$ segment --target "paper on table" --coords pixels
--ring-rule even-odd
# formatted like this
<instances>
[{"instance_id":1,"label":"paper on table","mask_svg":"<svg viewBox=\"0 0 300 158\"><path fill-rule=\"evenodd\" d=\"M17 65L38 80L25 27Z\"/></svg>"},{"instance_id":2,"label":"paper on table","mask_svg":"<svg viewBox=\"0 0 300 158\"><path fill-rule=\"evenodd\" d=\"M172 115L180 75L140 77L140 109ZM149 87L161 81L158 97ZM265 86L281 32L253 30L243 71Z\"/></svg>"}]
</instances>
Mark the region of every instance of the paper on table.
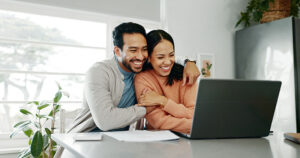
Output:
<instances>
[{"instance_id":1,"label":"paper on table","mask_svg":"<svg viewBox=\"0 0 300 158\"><path fill-rule=\"evenodd\" d=\"M153 131L141 130L138 130L134 131L126 131L108 132L103 132L103 134L114 138L120 141L137 142L148 142L157 141L174 140L179 139L179 137L173 133L167 130L161 131Z\"/></svg>"}]
</instances>

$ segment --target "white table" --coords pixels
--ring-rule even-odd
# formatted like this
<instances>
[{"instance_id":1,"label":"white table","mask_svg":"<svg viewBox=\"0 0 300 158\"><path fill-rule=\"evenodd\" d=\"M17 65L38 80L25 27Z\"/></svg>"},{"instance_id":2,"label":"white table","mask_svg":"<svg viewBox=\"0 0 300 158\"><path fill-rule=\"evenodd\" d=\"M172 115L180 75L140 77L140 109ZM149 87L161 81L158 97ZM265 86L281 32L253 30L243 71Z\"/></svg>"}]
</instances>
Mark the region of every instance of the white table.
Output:
<instances>
[{"instance_id":1,"label":"white table","mask_svg":"<svg viewBox=\"0 0 300 158\"><path fill-rule=\"evenodd\" d=\"M190 140L182 138L176 141L150 142L137 143L129 142L121 142L104 135L102 141L73 141L73 134L53 134L52 137L58 144L64 147L71 152L77 157L96 158L113 158L117 157L128 158L171 158L197 158L201 157L208 158L300 158L300 145L294 143L284 139L282 132L263 138L235 139L217 139L195 140Z\"/></svg>"}]
</instances>

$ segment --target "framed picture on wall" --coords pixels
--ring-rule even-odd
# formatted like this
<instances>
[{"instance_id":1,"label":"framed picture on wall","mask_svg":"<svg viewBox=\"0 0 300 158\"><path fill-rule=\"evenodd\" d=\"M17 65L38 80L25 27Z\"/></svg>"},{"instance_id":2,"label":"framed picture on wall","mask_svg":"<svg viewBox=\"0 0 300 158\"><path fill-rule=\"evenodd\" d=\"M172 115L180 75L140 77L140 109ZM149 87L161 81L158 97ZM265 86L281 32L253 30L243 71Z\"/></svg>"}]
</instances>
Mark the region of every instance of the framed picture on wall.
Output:
<instances>
[{"instance_id":1,"label":"framed picture on wall","mask_svg":"<svg viewBox=\"0 0 300 158\"><path fill-rule=\"evenodd\" d=\"M197 54L197 65L201 73L200 79L201 78L214 78L215 74L215 63L214 54L205 54L199 53L201 54Z\"/></svg>"}]
</instances>

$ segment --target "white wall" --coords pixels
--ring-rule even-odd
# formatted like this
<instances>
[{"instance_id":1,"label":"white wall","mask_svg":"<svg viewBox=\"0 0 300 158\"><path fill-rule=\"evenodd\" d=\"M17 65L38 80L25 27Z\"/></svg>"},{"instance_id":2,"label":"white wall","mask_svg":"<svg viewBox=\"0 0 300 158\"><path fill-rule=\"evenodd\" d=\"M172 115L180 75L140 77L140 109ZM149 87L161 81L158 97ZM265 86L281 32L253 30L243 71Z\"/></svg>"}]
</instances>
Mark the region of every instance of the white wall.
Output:
<instances>
[{"instance_id":1,"label":"white wall","mask_svg":"<svg viewBox=\"0 0 300 158\"><path fill-rule=\"evenodd\" d=\"M215 57L215 77L220 78L234 78L234 34L236 29L234 28L240 12L245 9L248 2L248 0L175 0L162 0L162 6L165 6L165 10L162 14L162 19L169 32L173 37L175 41L176 55L185 56L195 56L196 53L214 53Z\"/></svg>"},{"instance_id":2,"label":"white wall","mask_svg":"<svg viewBox=\"0 0 300 158\"><path fill-rule=\"evenodd\" d=\"M38 4L67 8L94 12L108 14L117 16L121 16L133 18L146 19L144 20L159 21L160 19L160 0L14 0L17 1L28 2Z\"/></svg>"}]
</instances>

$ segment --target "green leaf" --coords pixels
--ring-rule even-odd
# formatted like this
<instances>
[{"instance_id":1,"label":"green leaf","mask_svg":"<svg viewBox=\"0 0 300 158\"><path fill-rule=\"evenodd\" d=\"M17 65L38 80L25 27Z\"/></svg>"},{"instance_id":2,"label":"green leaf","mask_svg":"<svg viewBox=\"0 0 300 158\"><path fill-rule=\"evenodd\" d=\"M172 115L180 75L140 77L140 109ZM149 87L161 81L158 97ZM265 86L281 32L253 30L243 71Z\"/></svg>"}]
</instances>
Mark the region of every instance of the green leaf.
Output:
<instances>
[{"instance_id":1,"label":"green leaf","mask_svg":"<svg viewBox=\"0 0 300 158\"><path fill-rule=\"evenodd\" d=\"M32 113L25 109L20 109L20 112L26 115L29 115L27 114L34 115Z\"/></svg>"},{"instance_id":2,"label":"green leaf","mask_svg":"<svg viewBox=\"0 0 300 158\"><path fill-rule=\"evenodd\" d=\"M39 102L37 101L30 101L32 102L27 102L27 104L32 104L39 105Z\"/></svg>"},{"instance_id":3,"label":"green leaf","mask_svg":"<svg viewBox=\"0 0 300 158\"><path fill-rule=\"evenodd\" d=\"M253 18L255 22L258 22L262 19L263 13L262 11L257 11L253 13Z\"/></svg>"},{"instance_id":4,"label":"green leaf","mask_svg":"<svg viewBox=\"0 0 300 158\"><path fill-rule=\"evenodd\" d=\"M240 25L244 20L244 12L241 12L240 14L240 18L236 24L235 27L239 27L237 26Z\"/></svg>"},{"instance_id":5,"label":"green leaf","mask_svg":"<svg viewBox=\"0 0 300 158\"><path fill-rule=\"evenodd\" d=\"M32 142L32 138L30 138L28 143L30 146Z\"/></svg>"},{"instance_id":6,"label":"green leaf","mask_svg":"<svg viewBox=\"0 0 300 158\"><path fill-rule=\"evenodd\" d=\"M31 154L30 149L30 148L23 150L18 156L17 158L25 158L29 156Z\"/></svg>"},{"instance_id":7,"label":"green leaf","mask_svg":"<svg viewBox=\"0 0 300 158\"><path fill-rule=\"evenodd\" d=\"M23 121L19 122L13 126L15 128L20 126L25 123L30 122L32 121L29 120L25 120L27 121Z\"/></svg>"},{"instance_id":8,"label":"green leaf","mask_svg":"<svg viewBox=\"0 0 300 158\"><path fill-rule=\"evenodd\" d=\"M48 158L49 156L47 154L46 152L43 158Z\"/></svg>"},{"instance_id":9,"label":"green leaf","mask_svg":"<svg viewBox=\"0 0 300 158\"><path fill-rule=\"evenodd\" d=\"M41 115L41 118L46 118L48 120L49 119L53 120L53 117L51 116L45 115Z\"/></svg>"},{"instance_id":10,"label":"green leaf","mask_svg":"<svg viewBox=\"0 0 300 158\"><path fill-rule=\"evenodd\" d=\"M51 102L47 100L44 100L40 102L39 106L43 105L48 104Z\"/></svg>"},{"instance_id":11,"label":"green leaf","mask_svg":"<svg viewBox=\"0 0 300 158\"><path fill-rule=\"evenodd\" d=\"M205 69L203 68L202 67L201 72L204 76L206 73L205 74Z\"/></svg>"},{"instance_id":12,"label":"green leaf","mask_svg":"<svg viewBox=\"0 0 300 158\"><path fill-rule=\"evenodd\" d=\"M235 27L238 27L238 24L239 26L242 21L242 19L238 19L240 20L236 23Z\"/></svg>"},{"instance_id":13,"label":"green leaf","mask_svg":"<svg viewBox=\"0 0 300 158\"><path fill-rule=\"evenodd\" d=\"M48 116L52 116L53 114L53 110L51 110L48 115Z\"/></svg>"},{"instance_id":14,"label":"green leaf","mask_svg":"<svg viewBox=\"0 0 300 158\"><path fill-rule=\"evenodd\" d=\"M207 69L210 70L212 66L212 64L208 64Z\"/></svg>"},{"instance_id":15,"label":"green leaf","mask_svg":"<svg viewBox=\"0 0 300 158\"><path fill-rule=\"evenodd\" d=\"M44 115L36 114L37 117L40 118L53 119L53 117L52 116Z\"/></svg>"},{"instance_id":16,"label":"green leaf","mask_svg":"<svg viewBox=\"0 0 300 158\"><path fill-rule=\"evenodd\" d=\"M28 128L28 129L23 131L24 133L27 137L31 137L31 136L33 133L32 129Z\"/></svg>"},{"instance_id":17,"label":"green leaf","mask_svg":"<svg viewBox=\"0 0 300 158\"><path fill-rule=\"evenodd\" d=\"M266 0L262 1L261 1L259 5L259 7L262 9L260 10L264 12L267 11L269 8L269 3L273 1L271 0L272 1ZM273 2L274 4L274 1Z\"/></svg>"},{"instance_id":18,"label":"green leaf","mask_svg":"<svg viewBox=\"0 0 300 158\"><path fill-rule=\"evenodd\" d=\"M45 130L49 137L52 133L51 130L49 128L45 128Z\"/></svg>"},{"instance_id":19,"label":"green leaf","mask_svg":"<svg viewBox=\"0 0 300 158\"><path fill-rule=\"evenodd\" d=\"M48 144L50 143L48 142L50 138L49 139L48 135L45 134L43 137L43 143L44 149L46 149Z\"/></svg>"},{"instance_id":20,"label":"green leaf","mask_svg":"<svg viewBox=\"0 0 300 158\"><path fill-rule=\"evenodd\" d=\"M36 157L40 156L41 153L43 148L43 137L40 131L36 131L36 133L34 135L31 146L31 152L32 156Z\"/></svg>"},{"instance_id":21,"label":"green leaf","mask_svg":"<svg viewBox=\"0 0 300 158\"><path fill-rule=\"evenodd\" d=\"M298 17L299 16L298 12L299 14L299 4L300 6L299 2L300 2L299 0L292 0L291 5L290 11L290 15L294 17Z\"/></svg>"},{"instance_id":22,"label":"green leaf","mask_svg":"<svg viewBox=\"0 0 300 158\"><path fill-rule=\"evenodd\" d=\"M55 111L58 112L61 106L60 104L56 104L55 107Z\"/></svg>"},{"instance_id":23,"label":"green leaf","mask_svg":"<svg viewBox=\"0 0 300 158\"><path fill-rule=\"evenodd\" d=\"M35 122L33 123L36 128L40 129L41 128L39 123L37 122Z\"/></svg>"},{"instance_id":24,"label":"green leaf","mask_svg":"<svg viewBox=\"0 0 300 158\"><path fill-rule=\"evenodd\" d=\"M58 103L60 100L62 96L62 92L60 91L58 91L55 95L55 97L53 101L55 102L53 103Z\"/></svg>"},{"instance_id":25,"label":"green leaf","mask_svg":"<svg viewBox=\"0 0 300 158\"><path fill-rule=\"evenodd\" d=\"M56 153L56 151L53 150L52 153L53 157Z\"/></svg>"},{"instance_id":26,"label":"green leaf","mask_svg":"<svg viewBox=\"0 0 300 158\"><path fill-rule=\"evenodd\" d=\"M62 89L59 83L56 81L56 83L60 91Z\"/></svg>"},{"instance_id":27,"label":"green leaf","mask_svg":"<svg viewBox=\"0 0 300 158\"><path fill-rule=\"evenodd\" d=\"M61 105L57 104L56 104L54 108L55 109L55 113L59 111ZM52 109L49 114L48 115L48 116L52 116L53 112Z\"/></svg>"},{"instance_id":28,"label":"green leaf","mask_svg":"<svg viewBox=\"0 0 300 158\"><path fill-rule=\"evenodd\" d=\"M56 142L52 140L53 144L53 147L56 147L57 145L57 143Z\"/></svg>"},{"instance_id":29,"label":"green leaf","mask_svg":"<svg viewBox=\"0 0 300 158\"><path fill-rule=\"evenodd\" d=\"M250 25L250 16L249 12L251 12L248 10L252 10L250 5L249 7L248 5L247 11L245 12L241 12L240 15L241 17L239 21L237 22L236 26L236 28L239 24L244 23L245 28L246 27Z\"/></svg>"},{"instance_id":30,"label":"green leaf","mask_svg":"<svg viewBox=\"0 0 300 158\"><path fill-rule=\"evenodd\" d=\"M44 144L44 150L47 150L48 146L49 148L50 143L46 143L48 144Z\"/></svg>"},{"instance_id":31,"label":"green leaf","mask_svg":"<svg viewBox=\"0 0 300 158\"><path fill-rule=\"evenodd\" d=\"M40 105L39 104L38 109L41 110L49 106L51 104L45 104L44 105Z\"/></svg>"},{"instance_id":32,"label":"green leaf","mask_svg":"<svg viewBox=\"0 0 300 158\"><path fill-rule=\"evenodd\" d=\"M248 27L249 26L253 23L255 23L259 22L262 18L264 13L270 9L270 3L273 3L274 5L275 0L250 0L246 8L246 11L241 13L242 14L240 18L237 22L235 26L236 27L240 25L240 24L244 24L244 27ZM299 15L298 13L300 5L300 0L290 0L291 2L290 15L294 16L298 16Z\"/></svg>"},{"instance_id":33,"label":"green leaf","mask_svg":"<svg viewBox=\"0 0 300 158\"><path fill-rule=\"evenodd\" d=\"M15 129L13 132L13 133L10 134L10 138L11 138L17 134L18 133L24 130L25 129L29 128L27 127L33 122L29 121L27 122L25 122L21 125L20 125L16 128Z\"/></svg>"},{"instance_id":34,"label":"green leaf","mask_svg":"<svg viewBox=\"0 0 300 158\"><path fill-rule=\"evenodd\" d=\"M48 116L52 116L53 115L53 111L51 110L49 114L48 115Z\"/></svg>"}]
</instances>

